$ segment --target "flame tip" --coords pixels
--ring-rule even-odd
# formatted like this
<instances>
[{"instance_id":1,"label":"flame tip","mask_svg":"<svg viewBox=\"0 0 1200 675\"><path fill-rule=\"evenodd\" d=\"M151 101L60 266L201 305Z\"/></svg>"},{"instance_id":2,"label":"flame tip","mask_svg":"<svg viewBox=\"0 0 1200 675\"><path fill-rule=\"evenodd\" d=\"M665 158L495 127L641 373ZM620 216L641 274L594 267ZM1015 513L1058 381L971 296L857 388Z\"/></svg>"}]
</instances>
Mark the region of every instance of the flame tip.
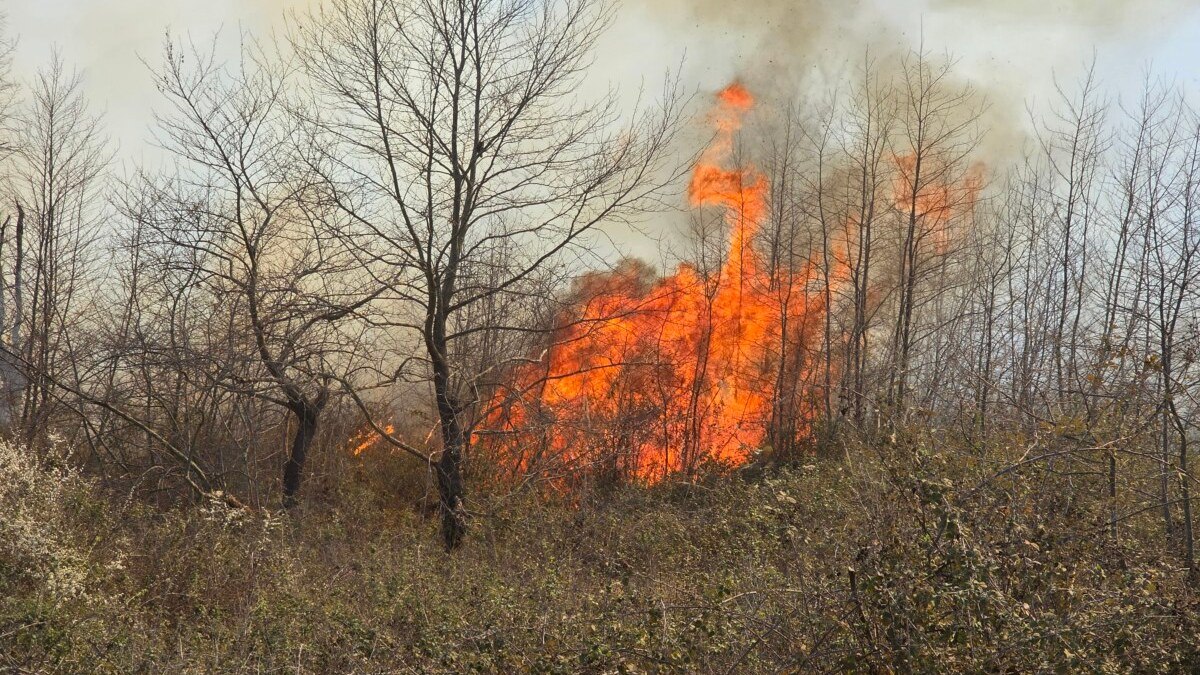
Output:
<instances>
[{"instance_id":1,"label":"flame tip","mask_svg":"<svg viewBox=\"0 0 1200 675\"><path fill-rule=\"evenodd\" d=\"M717 98L723 105L742 110L750 109L755 103L755 98L747 88L739 81L736 80L728 85L717 94Z\"/></svg>"}]
</instances>

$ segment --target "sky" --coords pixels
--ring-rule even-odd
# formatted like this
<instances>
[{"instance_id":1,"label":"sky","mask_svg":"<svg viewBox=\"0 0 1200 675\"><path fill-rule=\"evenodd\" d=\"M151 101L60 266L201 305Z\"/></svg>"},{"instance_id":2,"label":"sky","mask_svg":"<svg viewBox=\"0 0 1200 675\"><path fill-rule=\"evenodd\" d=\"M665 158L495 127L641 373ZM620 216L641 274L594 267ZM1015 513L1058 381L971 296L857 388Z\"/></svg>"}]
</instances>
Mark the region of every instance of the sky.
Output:
<instances>
[{"instance_id":1,"label":"sky","mask_svg":"<svg viewBox=\"0 0 1200 675\"><path fill-rule=\"evenodd\" d=\"M1200 0L622 0L614 24L599 44L595 72L587 82L599 95L613 84L628 95L644 86L651 92L667 71L681 69L686 85L700 92L715 91L737 77L762 90L803 75L836 84L869 43L884 56L921 42L930 52L948 52L958 59L957 74L976 83L990 98L994 117L1013 127L1028 122L1027 108L1051 97L1055 80L1073 84L1094 54L1098 73L1113 101L1135 97L1146 70L1200 92ZM157 98L146 64L158 61L167 33L205 43L221 32L220 53L235 59L240 35L268 37L282 29L288 12L301 12L321 0L0 0L0 11L7 15L8 33L18 38L15 66L18 77L29 78L59 49L67 65L81 70L87 92L117 147L117 161L129 165L154 157L150 127ZM993 136L1006 143L1013 136L1002 132Z\"/></svg>"},{"instance_id":2,"label":"sky","mask_svg":"<svg viewBox=\"0 0 1200 675\"><path fill-rule=\"evenodd\" d=\"M1200 0L741 0L623 0L615 24L599 45L597 86L614 84L628 91L658 81L666 70L682 65L686 81L701 91L714 90L751 70L780 71L824 70L836 80L837 66L869 39L894 45L922 42L932 51L948 51L960 60L958 73L995 90L993 103L1018 109L1049 95L1053 76L1071 82L1095 52L1100 75L1114 96L1135 94L1142 73L1151 65L1157 74L1197 88L1200 71ZM16 66L20 77L30 77L58 48L68 65L81 69L91 101L105 114L107 127L127 159L143 152L156 95L144 61L156 62L168 31L205 42L220 30L225 53L234 56L239 34L267 36L281 27L288 12L301 11L318 0L0 0L0 9L7 14L9 32L19 38ZM770 63L783 52L794 52L779 63Z\"/></svg>"}]
</instances>

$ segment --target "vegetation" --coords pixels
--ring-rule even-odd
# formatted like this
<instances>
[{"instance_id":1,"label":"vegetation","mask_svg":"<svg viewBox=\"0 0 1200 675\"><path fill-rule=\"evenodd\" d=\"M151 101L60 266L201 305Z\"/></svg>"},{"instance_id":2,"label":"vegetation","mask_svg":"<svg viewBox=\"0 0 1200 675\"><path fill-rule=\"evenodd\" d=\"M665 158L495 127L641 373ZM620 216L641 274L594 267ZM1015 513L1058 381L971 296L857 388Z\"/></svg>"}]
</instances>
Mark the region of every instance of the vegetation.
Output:
<instances>
[{"instance_id":1,"label":"vegetation","mask_svg":"<svg viewBox=\"0 0 1200 675\"><path fill-rule=\"evenodd\" d=\"M799 671L1181 672L1200 664L1197 602L1177 559L1164 555L1152 530L1136 520L1119 543L1085 535L1106 528L1106 514L1073 495L1078 488L1035 467L993 482L980 467L1015 451L1001 446L965 452L929 438L912 438L882 448L846 447L857 458L821 457L799 466L745 469L735 477L579 496L577 503L556 503L529 493L483 501L474 543L451 555L436 544L436 521L398 504L386 480L417 468L393 455L365 459L332 487L337 499L307 506L302 519L227 506L223 501L165 512L102 490L62 462L42 467L10 445L2 449L0 501L12 516L0 525L0 649L5 669L60 672L758 672Z\"/></svg>"}]
</instances>

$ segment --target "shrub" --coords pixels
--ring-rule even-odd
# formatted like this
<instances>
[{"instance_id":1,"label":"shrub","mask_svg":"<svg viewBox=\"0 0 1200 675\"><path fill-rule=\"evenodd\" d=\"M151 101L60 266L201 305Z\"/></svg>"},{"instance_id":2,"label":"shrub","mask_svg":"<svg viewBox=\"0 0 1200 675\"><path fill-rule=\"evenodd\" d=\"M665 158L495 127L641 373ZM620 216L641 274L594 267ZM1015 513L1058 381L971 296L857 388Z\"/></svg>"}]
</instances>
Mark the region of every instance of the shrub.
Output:
<instances>
[{"instance_id":1,"label":"shrub","mask_svg":"<svg viewBox=\"0 0 1200 675\"><path fill-rule=\"evenodd\" d=\"M888 447L850 446L825 458L703 483L629 486L575 500L550 499L533 491L479 496L473 504L476 534L466 548L450 556L437 545L436 522L409 502L389 507L371 482L344 484L331 503L312 503L289 515L231 507L218 497L194 507L165 512L110 498L58 458L44 461L6 445L0 453L0 504L15 516L1 524L0 665L33 672L536 672L541 673L947 671L990 672L1098 671L1176 672L1196 668L1200 636L1194 596L1177 564L1149 543L1156 534L1129 523L1119 543L1089 533L1078 521L1098 517L1082 507L1056 508L1054 477L1018 477L996 489L977 490L984 472L969 454L917 436Z\"/></svg>"}]
</instances>

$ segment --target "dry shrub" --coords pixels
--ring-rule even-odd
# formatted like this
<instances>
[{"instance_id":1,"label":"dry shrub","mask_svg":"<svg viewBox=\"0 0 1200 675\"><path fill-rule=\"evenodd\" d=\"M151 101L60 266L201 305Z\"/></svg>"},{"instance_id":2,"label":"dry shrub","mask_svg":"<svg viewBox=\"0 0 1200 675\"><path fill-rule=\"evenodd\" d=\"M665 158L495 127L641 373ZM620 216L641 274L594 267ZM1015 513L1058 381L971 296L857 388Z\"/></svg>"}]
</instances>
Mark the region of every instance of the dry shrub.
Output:
<instances>
[{"instance_id":1,"label":"dry shrub","mask_svg":"<svg viewBox=\"0 0 1200 675\"><path fill-rule=\"evenodd\" d=\"M19 518L4 526L1 650L8 667L61 672L591 672L904 672L1185 671L1198 665L1196 603L1178 564L1147 543L1155 534L1130 525L1117 543L1087 533L1088 507L1056 508L1054 475L1022 476L983 490L974 489L986 473L970 451L915 435L888 447L849 445L840 459L827 458L695 484L628 486L574 500L548 499L534 490L480 495L473 503L476 533L467 548L448 556L437 543L436 524L388 481L420 483L420 472L379 452L336 486L335 499L290 514L230 508L221 500L167 513L103 497L77 473L32 461L24 452L5 447L0 501Z\"/></svg>"}]
</instances>

